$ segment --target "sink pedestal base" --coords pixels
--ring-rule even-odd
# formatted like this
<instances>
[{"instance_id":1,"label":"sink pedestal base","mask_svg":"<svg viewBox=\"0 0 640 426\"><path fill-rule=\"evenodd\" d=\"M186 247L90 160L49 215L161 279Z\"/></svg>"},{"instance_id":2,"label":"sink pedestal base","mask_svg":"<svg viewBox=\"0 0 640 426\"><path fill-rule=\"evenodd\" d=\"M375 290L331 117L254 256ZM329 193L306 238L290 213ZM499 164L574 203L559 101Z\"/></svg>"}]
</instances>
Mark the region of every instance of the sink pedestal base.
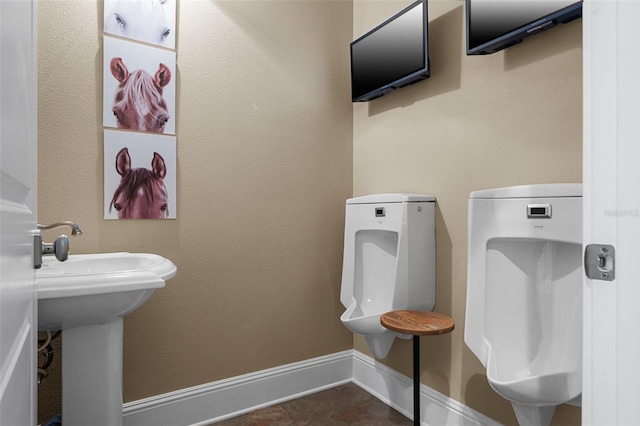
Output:
<instances>
[{"instance_id":1,"label":"sink pedestal base","mask_svg":"<svg viewBox=\"0 0 640 426\"><path fill-rule=\"evenodd\" d=\"M62 421L65 426L122 426L122 415L123 329L123 318L118 318L105 324L81 326L62 330Z\"/></svg>"}]
</instances>

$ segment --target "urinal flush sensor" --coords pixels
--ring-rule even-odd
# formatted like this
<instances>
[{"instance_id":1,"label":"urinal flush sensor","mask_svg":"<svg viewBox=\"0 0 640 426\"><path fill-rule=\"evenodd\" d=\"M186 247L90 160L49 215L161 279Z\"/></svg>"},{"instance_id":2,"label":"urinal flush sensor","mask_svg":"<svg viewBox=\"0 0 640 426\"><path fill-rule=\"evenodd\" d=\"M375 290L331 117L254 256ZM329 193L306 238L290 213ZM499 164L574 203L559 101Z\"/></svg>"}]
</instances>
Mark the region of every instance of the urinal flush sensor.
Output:
<instances>
[{"instance_id":1,"label":"urinal flush sensor","mask_svg":"<svg viewBox=\"0 0 640 426\"><path fill-rule=\"evenodd\" d=\"M385 207L375 207L375 217L385 217L386 215Z\"/></svg>"},{"instance_id":2,"label":"urinal flush sensor","mask_svg":"<svg viewBox=\"0 0 640 426\"><path fill-rule=\"evenodd\" d=\"M552 211L551 204L527 204L527 217L530 219L550 219L552 215Z\"/></svg>"}]
</instances>

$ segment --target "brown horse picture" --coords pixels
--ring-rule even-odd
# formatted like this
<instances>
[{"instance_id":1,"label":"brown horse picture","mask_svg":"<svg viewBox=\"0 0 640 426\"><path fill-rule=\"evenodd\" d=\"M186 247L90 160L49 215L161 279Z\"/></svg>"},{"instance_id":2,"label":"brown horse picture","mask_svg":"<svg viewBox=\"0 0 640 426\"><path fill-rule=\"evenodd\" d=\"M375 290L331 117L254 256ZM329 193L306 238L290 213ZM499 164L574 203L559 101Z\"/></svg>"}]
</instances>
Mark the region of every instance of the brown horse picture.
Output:
<instances>
[{"instance_id":1,"label":"brown horse picture","mask_svg":"<svg viewBox=\"0 0 640 426\"><path fill-rule=\"evenodd\" d=\"M115 209L119 219L164 219L169 216L168 199L168 192L163 181L167 173L165 161L161 155L154 151L150 169L144 168L132 168L130 155L127 147L120 149L116 157L115 167L117 172L121 177L120 183L114 193L108 211Z\"/></svg>"}]
</instances>

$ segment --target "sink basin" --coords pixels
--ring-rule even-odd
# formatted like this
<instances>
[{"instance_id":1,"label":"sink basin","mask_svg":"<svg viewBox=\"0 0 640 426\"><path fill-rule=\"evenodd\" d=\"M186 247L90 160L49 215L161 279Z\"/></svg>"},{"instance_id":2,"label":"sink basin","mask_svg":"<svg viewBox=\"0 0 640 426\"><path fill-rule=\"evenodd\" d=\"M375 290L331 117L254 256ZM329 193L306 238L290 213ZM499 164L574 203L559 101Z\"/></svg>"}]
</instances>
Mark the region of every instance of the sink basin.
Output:
<instances>
[{"instance_id":1,"label":"sink basin","mask_svg":"<svg viewBox=\"0 0 640 426\"><path fill-rule=\"evenodd\" d=\"M138 308L149 299L156 289L164 287L165 282L176 275L177 269L173 263L161 256L153 254L121 252L121 253L89 254L70 255L67 261L60 262L52 256L44 256L41 269L36 270L36 283L38 303L38 331L50 331L109 322L118 317L124 317Z\"/></svg>"},{"instance_id":2,"label":"sink basin","mask_svg":"<svg viewBox=\"0 0 640 426\"><path fill-rule=\"evenodd\" d=\"M65 262L60 262L53 256L44 256L42 267L36 270L36 284L38 303L38 331L62 330L62 411L65 426L122 426L123 318L146 302L157 289L165 286L165 281L176 276L177 268L171 261L154 254L132 253L119 253L70 255Z\"/></svg>"}]
</instances>

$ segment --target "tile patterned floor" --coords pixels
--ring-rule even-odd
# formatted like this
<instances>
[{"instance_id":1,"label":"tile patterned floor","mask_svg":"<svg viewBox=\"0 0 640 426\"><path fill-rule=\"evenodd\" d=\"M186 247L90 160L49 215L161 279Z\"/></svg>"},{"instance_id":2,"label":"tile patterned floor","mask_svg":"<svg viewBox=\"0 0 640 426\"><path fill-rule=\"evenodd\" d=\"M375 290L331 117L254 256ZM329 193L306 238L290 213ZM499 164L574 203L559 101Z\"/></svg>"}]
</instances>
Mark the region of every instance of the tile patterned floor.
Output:
<instances>
[{"instance_id":1,"label":"tile patterned floor","mask_svg":"<svg viewBox=\"0 0 640 426\"><path fill-rule=\"evenodd\" d=\"M365 391L356 385L351 383L317 393L230 419L216 423L216 426L318 426L343 425L381 426L392 425L413 425L412 421Z\"/></svg>"}]
</instances>

